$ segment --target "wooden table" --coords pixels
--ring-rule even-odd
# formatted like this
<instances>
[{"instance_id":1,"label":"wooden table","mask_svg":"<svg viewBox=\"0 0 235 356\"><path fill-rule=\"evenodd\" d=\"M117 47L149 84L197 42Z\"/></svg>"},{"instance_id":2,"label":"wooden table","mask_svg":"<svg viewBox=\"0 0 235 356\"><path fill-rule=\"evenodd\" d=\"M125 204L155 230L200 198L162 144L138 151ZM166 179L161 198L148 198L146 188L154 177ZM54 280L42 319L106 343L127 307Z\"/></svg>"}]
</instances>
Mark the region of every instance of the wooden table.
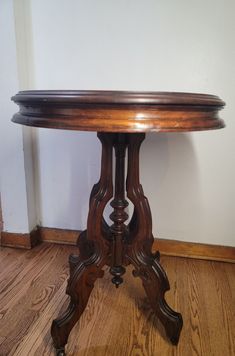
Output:
<instances>
[{"instance_id":1,"label":"wooden table","mask_svg":"<svg viewBox=\"0 0 235 356\"><path fill-rule=\"evenodd\" d=\"M160 254L151 252L153 242L151 212L139 180L139 153L141 144L145 138L145 132L175 132L216 129L224 127L224 123L218 116L218 112L225 104L217 96L201 94L154 92L89 91L22 91L11 99L20 106L20 111L12 117L14 122L25 125L48 128L90 131L97 131L102 146L101 172L99 181L94 186L91 192L87 225L87 230L83 231L78 238L79 256L71 255L69 259L70 269L70 275L66 292L70 297L70 304L64 314L53 322L51 332L57 355L65 355L65 347L70 333L75 324L79 319L87 304L96 279L104 276L103 267L108 264L112 277L112 281L117 288L123 281L126 266L132 264L134 268L133 275L141 278L145 290L153 309L164 326L167 335L173 344L178 343L183 323L181 314L172 310L166 302L164 296L166 291L170 288L167 276L160 263ZM110 200L113 211L110 216L113 223L109 226L103 216L104 209ZM126 209L129 201L133 202L134 210L129 223ZM113 177L113 149L115 153L115 177ZM128 153L127 164L127 172L125 172L126 153Z\"/></svg>"}]
</instances>

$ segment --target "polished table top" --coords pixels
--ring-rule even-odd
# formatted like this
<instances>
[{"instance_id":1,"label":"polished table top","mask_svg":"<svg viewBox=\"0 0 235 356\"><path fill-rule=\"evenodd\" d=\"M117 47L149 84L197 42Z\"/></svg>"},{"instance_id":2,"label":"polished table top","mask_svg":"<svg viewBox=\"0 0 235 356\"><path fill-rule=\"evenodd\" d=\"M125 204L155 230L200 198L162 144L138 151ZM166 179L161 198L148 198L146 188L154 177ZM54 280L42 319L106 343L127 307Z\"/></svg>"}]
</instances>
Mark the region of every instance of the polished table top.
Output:
<instances>
[{"instance_id":1,"label":"polished table top","mask_svg":"<svg viewBox=\"0 0 235 356\"><path fill-rule=\"evenodd\" d=\"M193 131L215 129L221 128L225 126L223 120L219 118L218 113L226 104L217 96L204 94L161 92L110 91L74 91L64 90L50 91L36 90L34 91L21 91L11 99L21 107L19 113L15 114L12 121L24 125L49 128L65 129L87 131L116 132L171 132Z\"/></svg>"}]
</instances>

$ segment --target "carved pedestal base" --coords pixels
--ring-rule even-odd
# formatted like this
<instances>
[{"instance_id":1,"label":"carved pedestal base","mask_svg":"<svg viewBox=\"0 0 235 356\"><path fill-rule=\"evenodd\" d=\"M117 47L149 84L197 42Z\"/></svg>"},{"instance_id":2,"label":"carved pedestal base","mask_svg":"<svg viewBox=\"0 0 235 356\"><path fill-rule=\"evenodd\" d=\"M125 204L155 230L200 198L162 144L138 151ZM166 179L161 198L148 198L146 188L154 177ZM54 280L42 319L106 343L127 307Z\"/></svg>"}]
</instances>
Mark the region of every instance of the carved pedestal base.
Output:
<instances>
[{"instance_id":1,"label":"carved pedestal base","mask_svg":"<svg viewBox=\"0 0 235 356\"><path fill-rule=\"evenodd\" d=\"M102 144L102 155L101 174L99 182L95 184L91 192L87 228L78 238L79 256L70 255L70 275L66 293L71 297L69 307L61 317L53 321L51 332L57 355L65 355L65 347L70 333L75 324L79 319L87 304L96 279L102 277L104 264L110 266L110 272L112 276L112 281L117 288L122 282L126 266L131 263L134 267L133 275L141 278L145 290L153 309L164 326L167 335L173 344L177 344L178 342L183 323L181 315L170 308L164 298L165 292L170 289L167 277L159 262L160 258L159 252L153 254L151 250L153 242L151 213L147 199L144 195L142 187L139 181L139 152L141 144L145 137L143 133L135 134L121 133L99 133L98 136ZM111 198L113 198L111 204L113 211L110 217L113 223L110 227L104 219L103 214L105 207ZM134 211L129 224L124 223L129 219L126 210L128 203L128 199L133 203ZM113 148L115 152L115 184L113 184ZM127 178L125 174L125 163L126 151L128 151L128 159Z\"/></svg>"}]
</instances>

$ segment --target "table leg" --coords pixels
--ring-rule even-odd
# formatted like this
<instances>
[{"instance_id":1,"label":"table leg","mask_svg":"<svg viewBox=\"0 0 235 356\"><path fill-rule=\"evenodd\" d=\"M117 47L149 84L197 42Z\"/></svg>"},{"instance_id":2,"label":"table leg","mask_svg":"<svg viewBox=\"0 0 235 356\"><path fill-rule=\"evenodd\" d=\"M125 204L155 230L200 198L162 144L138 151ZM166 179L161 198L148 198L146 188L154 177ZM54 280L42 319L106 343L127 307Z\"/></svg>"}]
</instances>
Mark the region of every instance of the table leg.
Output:
<instances>
[{"instance_id":1,"label":"table leg","mask_svg":"<svg viewBox=\"0 0 235 356\"><path fill-rule=\"evenodd\" d=\"M90 198L89 210L87 228L79 237L78 244L80 252L79 256L71 255L69 259L70 269L70 275L66 292L70 297L70 303L67 309L62 316L53 321L51 331L52 336L57 355L61 356L65 355L65 346L67 342L69 334L76 323L79 319L87 304L96 279L103 276L103 266L108 263L110 244L106 239L107 227L103 217L103 212L106 205L113 195L112 168L112 134L108 135L99 135L102 145L102 151L101 174L99 182L93 186Z\"/></svg>"},{"instance_id":2,"label":"table leg","mask_svg":"<svg viewBox=\"0 0 235 356\"><path fill-rule=\"evenodd\" d=\"M142 280L143 286L153 309L162 323L168 336L173 344L177 344L178 342L183 323L182 316L170 308L166 302L164 296L165 292L170 289L167 276L159 262L160 256L159 252L153 254L151 251L153 242L151 213L147 198L145 196L139 180L139 154L140 146L144 138L143 134L130 135L128 157L127 195L134 205L134 210L133 217L130 223L129 245L127 257L134 267L133 276L139 276Z\"/></svg>"}]
</instances>

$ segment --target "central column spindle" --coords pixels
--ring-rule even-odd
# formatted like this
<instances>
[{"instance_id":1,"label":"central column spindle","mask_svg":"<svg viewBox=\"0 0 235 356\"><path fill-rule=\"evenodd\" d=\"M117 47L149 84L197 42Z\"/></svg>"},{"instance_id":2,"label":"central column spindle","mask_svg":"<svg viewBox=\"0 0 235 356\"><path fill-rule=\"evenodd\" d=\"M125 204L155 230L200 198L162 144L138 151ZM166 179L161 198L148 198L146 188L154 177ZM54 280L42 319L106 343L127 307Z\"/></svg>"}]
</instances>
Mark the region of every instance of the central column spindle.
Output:
<instances>
[{"instance_id":1,"label":"central column spindle","mask_svg":"<svg viewBox=\"0 0 235 356\"><path fill-rule=\"evenodd\" d=\"M126 150L128 143L126 134L116 134L114 145L116 161L115 170L115 193L113 201L112 200L111 205L114 209L109 218L113 221L113 223L110 228L111 238L112 236L112 260L111 264L110 273L114 276L111 281L118 287L123 281L121 276L125 273L125 269L123 266L123 242L125 238L127 228L124 222L128 219L128 215L125 211L126 207L128 206L128 202L125 198L125 160Z\"/></svg>"}]
</instances>

